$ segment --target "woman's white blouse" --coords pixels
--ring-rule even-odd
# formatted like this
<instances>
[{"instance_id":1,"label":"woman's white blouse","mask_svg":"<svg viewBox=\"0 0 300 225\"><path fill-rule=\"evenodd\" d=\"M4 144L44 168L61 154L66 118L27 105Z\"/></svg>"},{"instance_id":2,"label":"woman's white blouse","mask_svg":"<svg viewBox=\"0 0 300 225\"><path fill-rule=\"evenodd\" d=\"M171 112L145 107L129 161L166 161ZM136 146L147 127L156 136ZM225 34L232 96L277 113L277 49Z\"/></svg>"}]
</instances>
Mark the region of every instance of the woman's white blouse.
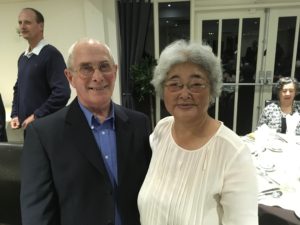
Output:
<instances>
[{"instance_id":1,"label":"woman's white blouse","mask_svg":"<svg viewBox=\"0 0 300 225\"><path fill-rule=\"evenodd\" d=\"M256 174L250 154L249 150L239 137L233 132L222 124L216 133L207 144L199 149L191 151L186 150L177 145L174 141L171 134L171 129L174 117L166 117L159 122L150 137L150 141L153 153L152 158L148 172L139 194L138 199L138 205L140 213L141 225L258 225L258 220L257 185L256 178Z\"/></svg>"}]
</instances>

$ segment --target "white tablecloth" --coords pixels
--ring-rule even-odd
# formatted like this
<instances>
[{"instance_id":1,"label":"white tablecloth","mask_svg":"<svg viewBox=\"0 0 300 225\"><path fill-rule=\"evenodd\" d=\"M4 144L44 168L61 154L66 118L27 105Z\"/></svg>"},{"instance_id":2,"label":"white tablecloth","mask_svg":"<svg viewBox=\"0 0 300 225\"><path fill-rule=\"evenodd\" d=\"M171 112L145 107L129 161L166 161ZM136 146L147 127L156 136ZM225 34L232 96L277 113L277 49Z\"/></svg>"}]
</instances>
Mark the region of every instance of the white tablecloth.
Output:
<instances>
[{"instance_id":1,"label":"white tablecloth","mask_svg":"<svg viewBox=\"0 0 300 225\"><path fill-rule=\"evenodd\" d=\"M256 132L243 137L243 139L249 147L253 157L253 161L257 169L259 192L260 190L259 199L259 203L271 206L279 206L283 208L295 211L296 215L300 217L300 136L291 136L270 132ZM277 188L279 192L274 193L271 191L266 195L260 193L273 188ZM282 195L278 197L281 191Z\"/></svg>"}]
</instances>

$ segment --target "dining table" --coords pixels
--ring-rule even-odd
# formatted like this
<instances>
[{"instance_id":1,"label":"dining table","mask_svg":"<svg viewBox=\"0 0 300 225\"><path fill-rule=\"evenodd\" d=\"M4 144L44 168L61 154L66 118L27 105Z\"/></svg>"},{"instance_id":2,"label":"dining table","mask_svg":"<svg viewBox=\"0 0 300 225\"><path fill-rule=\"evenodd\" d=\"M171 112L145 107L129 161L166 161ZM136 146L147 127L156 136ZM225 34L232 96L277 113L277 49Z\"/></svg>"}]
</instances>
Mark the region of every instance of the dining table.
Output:
<instances>
[{"instance_id":1,"label":"dining table","mask_svg":"<svg viewBox=\"0 0 300 225\"><path fill-rule=\"evenodd\" d=\"M258 194L259 212L259 225L300 225L300 137L292 134L281 134L264 127L242 137L243 141L248 145L257 173Z\"/></svg>"}]
</instances>

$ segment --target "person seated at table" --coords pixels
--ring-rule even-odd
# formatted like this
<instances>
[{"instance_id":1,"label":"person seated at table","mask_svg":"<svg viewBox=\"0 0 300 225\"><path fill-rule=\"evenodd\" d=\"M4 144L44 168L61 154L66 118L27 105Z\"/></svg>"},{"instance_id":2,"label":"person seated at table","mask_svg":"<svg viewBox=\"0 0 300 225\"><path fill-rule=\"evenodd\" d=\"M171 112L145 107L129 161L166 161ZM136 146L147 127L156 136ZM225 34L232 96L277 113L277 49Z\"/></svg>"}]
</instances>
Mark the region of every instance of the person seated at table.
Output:
<instances>
[{"instance_id":1,"label":"person seated at table","mask_svg":"<svg viewBox=\"0 0 300 225\"><path fill-rule=\"evenodd\" d=\"M250 151L244 142L231 130L221 122L209 116L208 111L209 106L221 92L222 80L221 62L213 53L210 47L196 43L179 40L166 47L161 54L154 72L154 76L152 82L158 94L163 98L166 108L171 115L159 121L150 137L150 143L153 155L151 161L150 166L138 197L141 225L164 225L169 224L192 225L218 225L222 224L239 225L258 225L258 210L256 172L251 158Z\"/></svg>"},{"instance_id":2,"label":"person seated at table","mask_svg":"<svg viewBox=\"0 0 300 225\"><path fill-rule=\"evenodd\" d=\"M258 122L258 127L266 124L270 128L275 130L280 133L286 133L287 129L286 116L289 115L293 116L295 113L299 115L300 109L300 105L295 104L294 100L298 89L298 82L296 79L289 77L281 77L278 81L275 87L276 94L279 100L278 103L274 102L268 105L263 109L262 113ZM300 135L300 121L298 121L295 132L296 135Z\"/></svg>"}]
</instances>

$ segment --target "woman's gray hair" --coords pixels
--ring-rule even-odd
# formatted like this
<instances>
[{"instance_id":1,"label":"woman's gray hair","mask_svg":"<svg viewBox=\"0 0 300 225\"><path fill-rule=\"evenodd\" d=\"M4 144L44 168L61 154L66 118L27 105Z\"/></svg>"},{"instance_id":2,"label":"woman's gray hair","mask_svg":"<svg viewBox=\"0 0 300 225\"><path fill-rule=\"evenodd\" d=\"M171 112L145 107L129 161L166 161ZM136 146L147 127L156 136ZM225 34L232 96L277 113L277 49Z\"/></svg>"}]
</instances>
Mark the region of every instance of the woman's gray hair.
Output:
<instances>
[{"instance_id":1,"label":"woman's gray hair","mask_svg":"<svg viewBox=\"0 0 300 225\"><path fill-rule=\"evenodd\" d=\"M277 82L275 86L274 85L275 92L277 95L277 96L279 100L279 95L281 90L283 89L284 85L290 84L290 83L294 84L295 92L296 96L298 94L299 84L296 78L286 77L281 77Z\"/></svg>"},{"instance_id":2,"label":"woman's gray hair","mask_svg":"<svg viewBox=\"0 0 300 225\"><path fill-rule=\"evenodd\" d=\"M186 62L190 62L195 64L202 68L208 73L208 77L210 88L210 95L211 103L214 102L215 98L219 96L221 92L222 82L222 71L221 60L214 55L210 46L206 45L202 45L198 43L194 42L188 42L184 40L179 40L172 43L165 48L162 52L158 60L158 64L154 69L154 73L153 78L151 82L155 89L158 94L163 98L163 88L166 77L172 66L182 63Z\"/></svg>"}]
</instances>

